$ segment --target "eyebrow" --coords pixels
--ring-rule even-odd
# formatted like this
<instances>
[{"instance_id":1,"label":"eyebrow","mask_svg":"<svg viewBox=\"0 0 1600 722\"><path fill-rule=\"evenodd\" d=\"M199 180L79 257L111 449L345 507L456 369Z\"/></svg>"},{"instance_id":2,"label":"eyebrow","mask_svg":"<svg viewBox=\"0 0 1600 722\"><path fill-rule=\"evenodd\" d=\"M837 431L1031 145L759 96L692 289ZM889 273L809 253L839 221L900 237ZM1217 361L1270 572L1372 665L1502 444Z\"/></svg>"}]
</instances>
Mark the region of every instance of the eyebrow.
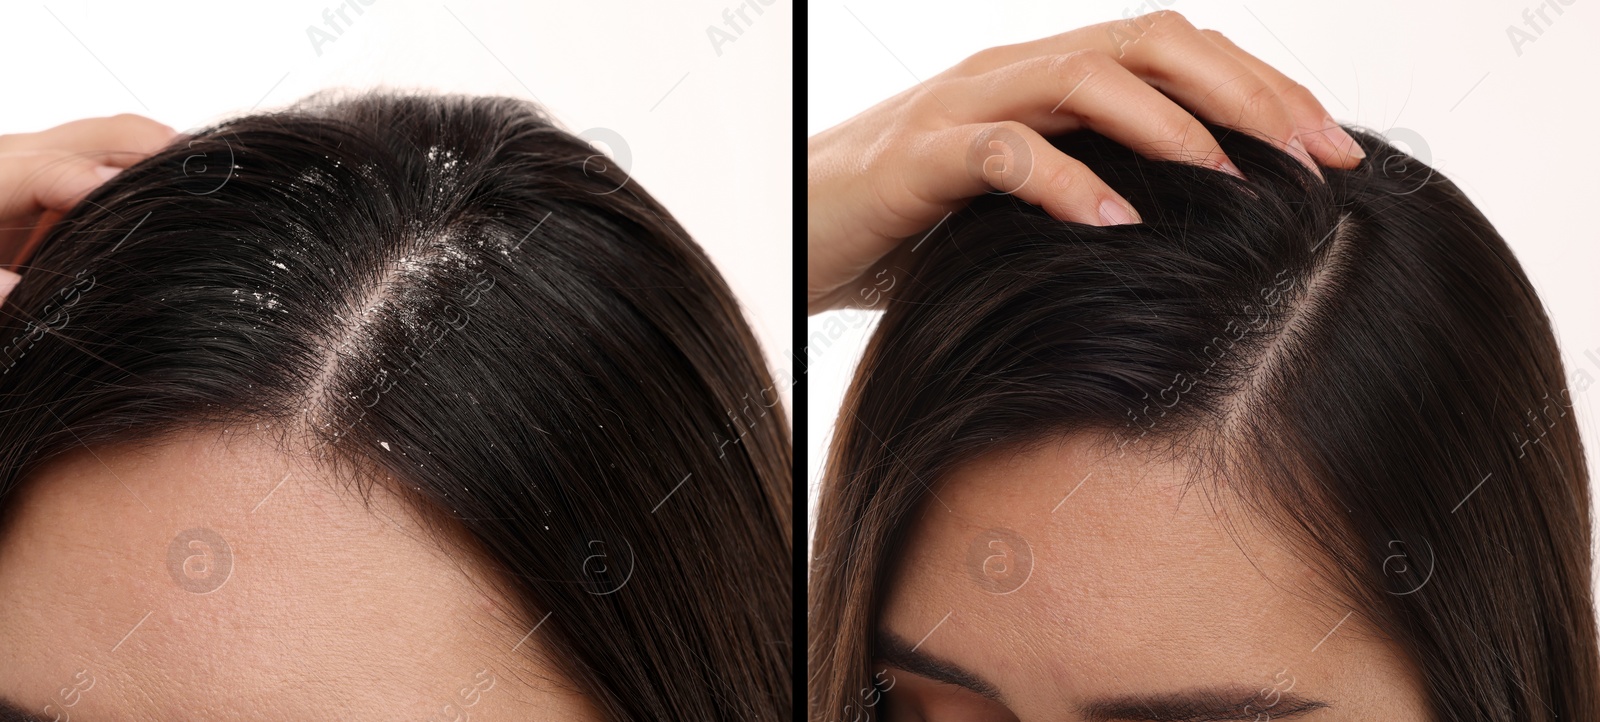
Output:
<instances>
[{"instance_id":1,"label":"eyebrow","mask_svg":"<svg viewBox=\"0 0 1600 722\"><path fill-rule=\"evenodd\" d=\"M1089 701L1078 706L1080 714L1090 722L1252 722L1258 719L1290 719L1331 707L1328 703L1281 692L1271 704L1265 703L1274 690L1241 685L1193 688L1179 692L1148 695L1130 695ZM999 689L978 675L954 663L922 651L887 630L879 630L876 636L876 656L884 663L931 680L964 688L994 701L1003 702Z\"/></svg>"},{"instance_id":2,"label":"eyebrow","mask_svg":"<svg viewBox=\"0 0 1600 722\"><path fill-rule=\"evenodd\" d=\"M0 722L53 722L48 719L28 713L19 705L0 695Z\"/></svg>"},{"instance_id":3,"label":"eyebrow","mask_svg":"<svg viewBox=\"0 0 1600 722\"><path fill-rule=\"evenodd\" d=\"M1226 722L1295 718L1330 706L1326 703L1282 692L1270 705L1266 701L1270 696L1271 688L1253 689L1239 687L1204 688L1151 696L1130 696L1093 701L1080 706L1082 716L1091 722Z\"/></svg>"},{"instance_id":4,"label":"eyebrow","mask_svg":"<svg viewBox=\"0 0 1600 722\"><path fill-rule=\"evenodd\" d=\"M977 675L953 663L925 652L919 652L915 647L893 633L879 629L876 640L876 656L888 664L937 682L963 687L991 700L1001 701L1001 695L997 688Z\"/></svg>"}]
</instances>

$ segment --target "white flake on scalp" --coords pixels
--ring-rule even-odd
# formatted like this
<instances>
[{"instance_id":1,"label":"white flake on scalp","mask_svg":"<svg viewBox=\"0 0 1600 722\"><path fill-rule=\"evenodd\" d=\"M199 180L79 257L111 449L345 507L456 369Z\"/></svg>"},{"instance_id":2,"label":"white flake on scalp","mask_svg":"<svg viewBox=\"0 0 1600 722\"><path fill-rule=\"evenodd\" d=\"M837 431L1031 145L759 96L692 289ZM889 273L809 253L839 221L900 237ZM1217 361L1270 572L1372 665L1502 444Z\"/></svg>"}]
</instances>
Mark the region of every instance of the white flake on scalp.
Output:
<instances>
[{"instance_id":1,"label":"white flake on scalp","mask_svg":"<svg viewBox=\"0 0 1600 722\"><path fill-rule=\"evenodd\" d=\"M422 313L436 307L441 301L430 288L433 279L451 276L460 277L476 265L477 260L463 245L476 240L414 222L404 232L409 241L394 246L401 254L381 264L372 275L354 279L350 287L364 292L359 298L341 299L329 305L336 308L321 355L320 368L308 379L305 393L319 411L337 417L337 408L351 405L345 402L327 404L344 368L354 368L359 373L380 360L374 356L378 330L390 319L408 339L428 338L425 348L438 339L438 329L423 321ZM353 395L351 401L363 401Z\"/></svg>"}]
</instances>

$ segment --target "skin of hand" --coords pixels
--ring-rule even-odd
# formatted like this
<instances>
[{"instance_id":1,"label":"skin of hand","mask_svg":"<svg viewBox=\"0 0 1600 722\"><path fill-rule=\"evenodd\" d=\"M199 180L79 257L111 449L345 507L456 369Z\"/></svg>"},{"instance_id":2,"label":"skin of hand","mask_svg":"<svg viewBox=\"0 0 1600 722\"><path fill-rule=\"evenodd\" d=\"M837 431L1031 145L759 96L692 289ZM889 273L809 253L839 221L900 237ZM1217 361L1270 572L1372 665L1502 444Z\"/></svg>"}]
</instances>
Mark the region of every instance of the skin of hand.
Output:
<instances>
[{"instance_id":1,"label":"skin of hand","mask_svg":"<svg viewBox=\"0 0 1600 722\"><path fill-rule=\"evenodd\" d=\"M10 270L0 270L0 302L21 278L15 271L45 229L105 181L170 143L177 131L154 120L134 114L120 114L115 116L77 120L36 132L0 135L0 266Z\"/></svg>"},{"instance_id":2,"label":"skin of hand","mask_svg":"<svg viewBox=\"0 0 1600 722\"><path fill-rule=\"evenodd\" d=\"M1365 154L1306 88L1242 50L1217 31L1197 29L1178 12L1165 11L1092 26L1039 40L983 50L946 71L808 139L808 313L874 305L888 288L880 277L911 253L902 241L926 233L972 198L986 192L1009 193L1043 208L1056 219L1100 226L1140 222L1137 211L1082 164L1051 146L1046 137L1088 128L1154 159L1190 162L1241 175L1195 116L1247 131L1280 145L1312 167L1354 168Z\"/></svg>"}]
</instances>

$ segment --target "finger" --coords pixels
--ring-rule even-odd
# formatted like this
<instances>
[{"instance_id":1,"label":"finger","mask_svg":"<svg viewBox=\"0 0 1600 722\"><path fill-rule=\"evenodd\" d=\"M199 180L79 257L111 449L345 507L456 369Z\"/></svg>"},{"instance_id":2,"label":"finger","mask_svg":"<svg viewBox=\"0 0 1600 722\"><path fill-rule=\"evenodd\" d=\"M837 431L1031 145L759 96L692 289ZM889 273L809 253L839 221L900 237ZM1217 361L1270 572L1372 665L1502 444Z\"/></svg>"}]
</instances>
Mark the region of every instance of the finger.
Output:
<instances>
[{"instance_id":1,"label":"finger","mask_svg":"<svg viewBox=\"0 0 1600 722\"><path fill-rule=\"evenodd\" d=\"M1007 193L1041 207L1054 218L1093 225L1112 225L1139 222L1139 216L1132 206L1079 161L1059 151L1035 131L1014 120L952 127L939 132L927 143L918 146L920 155L914 162L924 179L936 179L927 191L940 200L955 201L994 191Z\"/></svg>"},{"instance_id":2,"label":"finger","mask_svg":"<svg viewBox=\"0 0 1600 722\"><path fill-rule=\"evenodd\" d=\"M0 303L3 303L15 287L21 280L21 276L13 272L6 270L0 270Z\"/></svg>"},{"instance_id":3,"label":"finger","mask_svg":"<svg viewBox=\"0 0 1600 722\"><path fill-rule=\"evenodd\" d=\"M1086 49L1097 50L1117 60L1121 65L1201 118L1244 130L1265 139L1297 157L1320 176L1315 163L1298 136L1298 129L1291 114L1270 86L1239 61L1210 41L1181 15L1172 11L1162 11L1124 21L1101 24L1040 40L983 51L957 66L956 73L982 72L1043 54L1065 54Z\"/></svg>"},{"instance_id":4,"label":"finger","mask_svg":"<svg viewBox=\"0 0 1600 722\"><path fill-rule=\"evenodd\" d=\"M24 217L3 220L4 226L0 228L0 269L20 271L19 250L29 244L31 234L38 228L39 217Z\"/></svg>"},{"instance_id":5,"label":"finger","mask_svg":"<svg viewBox=\"0 0 1600 722\"><path fill-rule=\"evenodd\" d=\"M1187 20L1177 11L1160 11L1139 16L1088 26L1031 41L985 49L969 57L951 70L966 75L980 74L1035 57L1050 55L1062 55L1085 49L1098 50L1120 60L1126 56L1128 49L1144 41L1147 35L1157 26L1178 23L1188 24Z\"/></svg>"},{"instance_id":6,"label":"finger","mask_svg":"<svg viewBox=\"0 0 1600 722\"><path fill-rule=\"evenodd\" d=\"M36 214L49 209L68 210L91 191L119 172L120 168L102 165L66 151L48 150L0 154L0 219L9 219Z\"/></svg>"},{"instance_id":7,"label":"finger","mask_svg":"<svg viewBox=\"0 0 1600 722\"><path fill-rule=\"evenodd\" d=\"M52 209L44 212L35 220L32 230L10 255L6 263L12 269L20 269L27 265L49 231L65 215L64 211Z\"/></svg>"},{"instance_id":8,"label":"finger","mask_svg":"<svg viewBox=\"0 0 1600 722\"><path fill-rule=\"evenodd\" d=\"M1046 135L1056 135L1087 127L1150 158L1194 163L1242 176L1212 136L1194 116L1102 52L1088 50L1062 55L1031 58L975 77L950 82L947 96L955 108L966 109L970 122L1016 120Z\"/></svg>"},{"instance_id":9,"label":"finger","mask_svg":"<svg viewBox=\"0 0 1600 722\"><path fill-rule=\"evenodd\" d=\"M0 153L30 150L62 150L86 155L103 164L125 168L168 145L176 134L175 130L154 120L134 114L121 114L115 116L75 120L40 132L0 136Z\"/></svg>"},{"instance_id":10,"label":"finger","mask_svg":"<svg viewBox=\"0 0 1600 722\"><path fill-rule=\"evenodd\" d=\"M1294 118L1300 130L1300 137L1310 153L1324 164L1339 168L1354 168L1366 154L1351 136L1337 123L1309 89L1239 47L1221 33L1213 30L1201 30L1202 35L1250 69L1272 87Z\"/></svg>"},{"instance_id":11,"label":"finger","mask_svg":"<svg viewBox=\"0 0 1600 722\"><path fill-rule=\"evenodd\" d=\"M1315 162L1300 139L1295 119L1271 86L1231 55L1219 48L1177 13L1169 13L1150 24L1140 38L1122 48L1124 66L1202 117L1258 135L1298 158L1320 176Z\"/></svg>"}]
</instances>

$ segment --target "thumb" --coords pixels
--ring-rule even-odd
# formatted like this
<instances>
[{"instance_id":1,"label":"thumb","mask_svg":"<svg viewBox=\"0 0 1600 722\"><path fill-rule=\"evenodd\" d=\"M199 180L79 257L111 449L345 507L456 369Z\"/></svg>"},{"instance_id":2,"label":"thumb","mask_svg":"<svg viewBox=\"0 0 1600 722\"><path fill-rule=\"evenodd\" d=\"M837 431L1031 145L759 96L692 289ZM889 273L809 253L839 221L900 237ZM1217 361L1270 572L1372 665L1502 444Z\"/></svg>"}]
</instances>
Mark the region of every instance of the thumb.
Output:
<instances>
[{"instance_id":1,"label":"thumb","mask_svg":"<svg viewBox=\"0 0 1600 722\"><path fill-rule=\"evenodd\" d=\"M48 209L67 210L121 169L104 166L64 151L45 150L0 154L0 218L9 219L24 217Z\"/></svg>"},{"instance_id":2,"label":"thumb","mask_svg":"<svg viewBox=\"0 0 1600 722\"><path fill-rule=\"evenodd\" d=\"M20 274L5 270L0 270L0 303L3 303L4 300L21 280Z\"/></svg>"}]
</instances>

